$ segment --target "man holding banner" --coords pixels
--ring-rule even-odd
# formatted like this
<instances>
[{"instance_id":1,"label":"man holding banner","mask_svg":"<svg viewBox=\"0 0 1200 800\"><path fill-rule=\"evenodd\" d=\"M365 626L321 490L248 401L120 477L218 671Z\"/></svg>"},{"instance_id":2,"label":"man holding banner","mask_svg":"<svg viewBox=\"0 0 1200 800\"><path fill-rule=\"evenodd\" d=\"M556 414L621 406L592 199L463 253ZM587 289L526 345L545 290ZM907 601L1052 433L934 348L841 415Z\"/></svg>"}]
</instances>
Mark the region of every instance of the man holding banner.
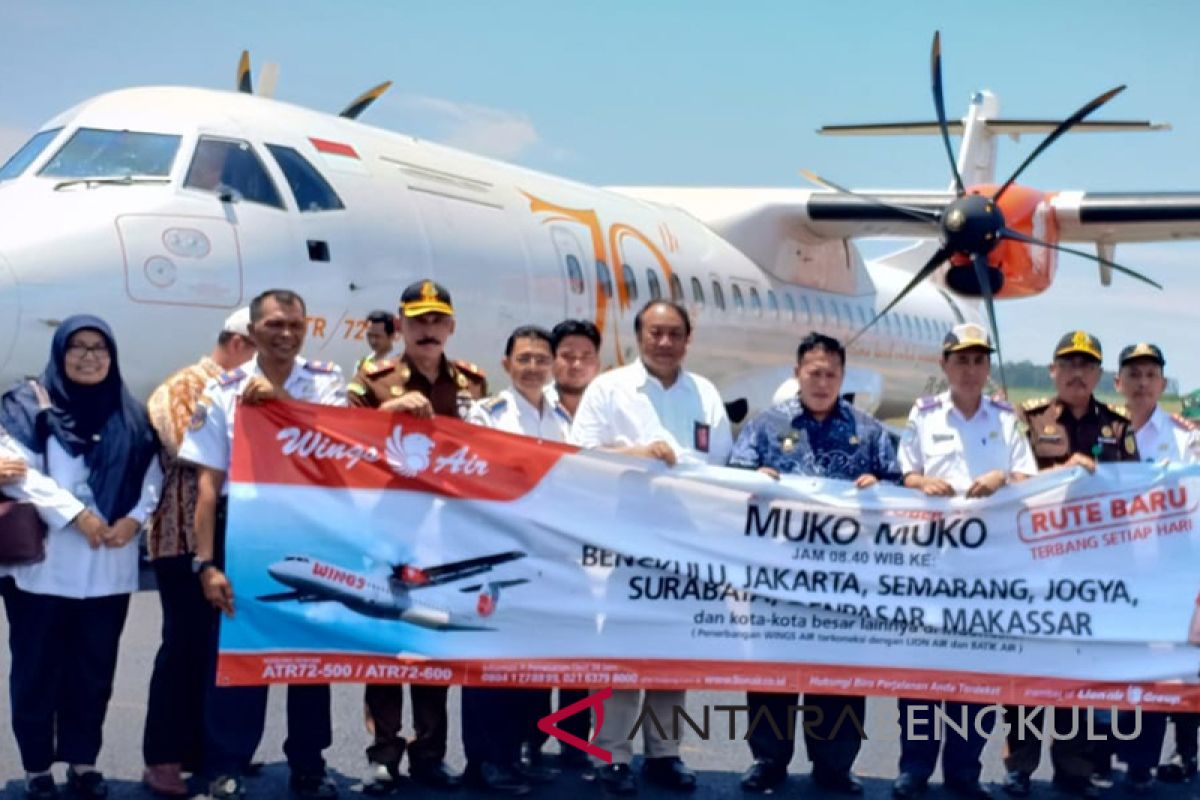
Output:
<instances>
[{"instance_id":1,"label":"man holding banner","mask_svg":"<svg viewBox=\"0 0 1200 800\"><path fill-rule=\"evenodd\" d=\"M899 461L904 474L904 485L930 496L987 497L1009 482L1020 481L1037 473L1037 465L1012 407L1005 401L983 397L990 373L990 357L994 350L986 331L978 324L959 324L944 338L941 365L949 385L948 392L919 399L910 413L899 449ZM932 706L929 702L899 699L901 753L898 776L891 791L896 800L910 800L923 792L935 767L940 746L944 740L943 772L946 789L968 800L986 800L992 796L978 781L982 768L980 757L986 742L978 720L986 705L945 701L947 718L964 721L965 737L948 725L943 725L940 735L929 735ZM912 736L917 727L925 727L926 736Z\"/></svg>"},{"instance_id":2,"label":"man holding banner","mask_svg":"<svg viewBox=\"0 0 1200 800\"><path fill-rule=\"evenodd\" d=\"M743 428L731 455L729 466L758 470L778 479L781 474L795 474L852 481L862 490L882 481L896 481L900 477L895 451L881 424L840 397L846 352L838 340L814 332L803 339L798 347L796 373L801 393L760 414ZM813 764L813 780L823 788L845 794L862 794L863 788L850 769L861 747L858 726L844 724L846 715L860 722L865 718L865 698L806 693L805 706L816 711L815 719L804 723L806 749ZM758 725L748 736L755 762L741 779L744 789L764 793L786 781L787 767L794 753L794 740L776 736L769 726ZM796 711L796 694L747 692L750 720L765 712L774 720L785 720ZM788 730L796 729L789 721Z\"/></svg>"},{"instance_id":3,"label":"man holding banner","mask_svg":"<svg viewBox=\"0 0 1200 800\"><path fill-rule=\"evenodd\" d=\"M724 465L732 445L731 427L721 398L715 386L705 378L681 369L693 331L687 310L675 302L659 299L648 302L634 318L640 358L631 364L597 376L584 393L572 427L572 437L581 447L598 447L660 460L671 466L683 459ZM612 763L598 767L598 775L607 792L632 795L637 790L630 769L633 745L624 735L633 728L641 707L638 690L615 690L606 706L608 722L596 735L595 745L612 753ZM648 780L673 789L689 791L695 788L696 776L679 758L679 741L662 737L652 724L644 727L646 758L643 772ZM645 702L659 719L672 719L673 708L685 705L685 691L646 689Z\"/></svg>"}]
</instances>

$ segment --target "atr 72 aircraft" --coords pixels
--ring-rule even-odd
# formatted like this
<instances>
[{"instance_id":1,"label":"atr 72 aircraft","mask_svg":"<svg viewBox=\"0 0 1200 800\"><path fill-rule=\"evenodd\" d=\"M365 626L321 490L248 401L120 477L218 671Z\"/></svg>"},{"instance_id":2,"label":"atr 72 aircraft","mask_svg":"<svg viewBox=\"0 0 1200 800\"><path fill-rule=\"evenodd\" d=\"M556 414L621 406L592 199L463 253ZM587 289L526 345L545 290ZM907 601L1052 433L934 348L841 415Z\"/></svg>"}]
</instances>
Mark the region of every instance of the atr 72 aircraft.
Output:
<instances>
[{"instance_id":1,"label":"atr 72 aircraft","mask_svg":"<svg viewBox=\"0 0 1200 800\"><path fill-rule=\"evenodd\" d=\"M1062 122L1000 119L995 96L977 93L962 120L947 123L942 99L939 43L935 36L931 73L938 121L826 128L830 134L941 134L955 179L950 191L850 193L813 175L826 189L730 188L596 188L364 125L355 119L388 85L381 85L333 116L253 94L246 57L239 70L239 92L169 87L132 88L92 98L50 120L0 170L0 382L40 371L54 325L70 313L89 311L109 319L120 343L124 376L143 397L160 379L207 348L224 316L266 287L292 287L309 301L308 356L350 366L363 352L367 311L395 307L404 285L429 275L452 290L460 320L452 352L497 370L504 334L519 323L552 324L566 317L592 318L604 331L603 361L610 366L636 357L632 314L648 297L670 297L691 306L697 325L689 366L713 379L732 408L762 409L790 375L796 340L812 329L853 340L845 389L861 407L888 415L903 413L914 397L936 387L942 333L959 320L982 321L992 299L1036 294L1051 287L1062 242L1086 242L1096 247L1103 282L1110 280L1115 242L1200 237L1200 194L1101 194L1039 191L1007 182L997 191L994 178L996 135L1051 132L1034 157L1065 131L1151 129L1150 123L1081 121L1118 91L1107 92ZM851 239L865 236L904 236L931 240L866 264ZM963 136L956 158L950 144L951 132Z\"/></svg>"},{"instance_id":2,"label":"atr 72 aircraft","mask_svg":"<svg viewBox=\"0 0 1200 800\"><path fill-rule=\"evenodd\" d=\"M303 603L336 602L357 613L381 619L400 621L438 630L481 631L494 629L479 624L479 620L490 617L496 610L501 589L528 583L528 579L492 580L479 584L456 588L461 594L479 592L471 609L460 608L457 595L436 595L435 588L491 571L495 566L522 558L525 553L511 551L425 568L405 564L394 567L390 576L382 578L344 569L308 556L291 555L271 565L267 571L274 579L289 587L290 591L256 597L261 602L297 601ZM412 593L419 590L422 600L415 601Z\"/></svg>"}]
</instances>

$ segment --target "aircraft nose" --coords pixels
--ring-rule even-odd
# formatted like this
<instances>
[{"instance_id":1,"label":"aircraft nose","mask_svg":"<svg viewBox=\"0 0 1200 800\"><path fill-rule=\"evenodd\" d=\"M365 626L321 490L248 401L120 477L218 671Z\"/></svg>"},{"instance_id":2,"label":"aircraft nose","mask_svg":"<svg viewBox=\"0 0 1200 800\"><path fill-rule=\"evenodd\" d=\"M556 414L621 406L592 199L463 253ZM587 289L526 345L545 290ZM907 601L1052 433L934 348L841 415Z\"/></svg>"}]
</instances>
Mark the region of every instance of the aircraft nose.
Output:
<instances>
[{"instance_id":1,"label":"aircraft nose","mask_svg":"<svg viewBox=\"0 0 1200 800\"><path fill-rule=\"evenodd\" d=\"M20 294L15 275L4 256L0 253L0 375L4 375L4 370L15 348L20 321ZM4 381L5 386L12 381Z\"/></svg>"}]
</instances>

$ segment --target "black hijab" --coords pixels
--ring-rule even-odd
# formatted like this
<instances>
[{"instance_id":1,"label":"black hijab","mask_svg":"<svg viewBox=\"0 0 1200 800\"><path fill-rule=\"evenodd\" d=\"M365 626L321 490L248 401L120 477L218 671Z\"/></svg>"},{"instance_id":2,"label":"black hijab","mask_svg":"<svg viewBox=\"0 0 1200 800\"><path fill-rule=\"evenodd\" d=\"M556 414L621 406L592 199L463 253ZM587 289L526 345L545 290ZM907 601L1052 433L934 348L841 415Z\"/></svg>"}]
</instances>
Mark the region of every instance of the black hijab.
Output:
<instances>
[{"instance_id":1,"label":"black hijab","mask_svg":"<svg viewBox=\"0 0 1200 800\"><path fill-rule=\"evenodd\" d=\"M53 335L50 358L39 380L50 397L51 409L40 409L36 393L26 381L0 396L0 427L34 453L45 454L48 437L53 436L67 453L74 457L82 456L89 471L88 483L100 512L110 524L129 513L140 497L145 472L158 451L158 441L145 410L128 392L121 378L116 344L110 328L102 319L89 315L74 315L63 321ZM79 384L67 378L65 367L66 350L71 337L80 330L93 330L104 338L110 354L109 370L104 380L94 385Z\"/></svg>"}]
</instances>

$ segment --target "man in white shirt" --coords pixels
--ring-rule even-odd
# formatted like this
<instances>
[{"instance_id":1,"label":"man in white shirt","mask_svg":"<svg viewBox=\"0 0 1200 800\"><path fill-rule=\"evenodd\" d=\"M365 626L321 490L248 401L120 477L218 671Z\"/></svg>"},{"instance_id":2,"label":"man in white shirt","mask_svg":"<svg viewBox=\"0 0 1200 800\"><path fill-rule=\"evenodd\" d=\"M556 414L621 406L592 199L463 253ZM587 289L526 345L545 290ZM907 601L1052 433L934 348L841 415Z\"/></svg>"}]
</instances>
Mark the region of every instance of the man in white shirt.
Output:
<instances>
[{"instance_id":1,"label":"man in white shirt","mask_svg":"<svg viewBox=\"0 0 1200 800\"><path fill-rule=\"evenodd\" d=\"M331 363L307 361L300 355L306 332L306 311L303 299L288 290L267 290L251 301L251 336L257 348L257 358L208 382L179 451L179 458L199 467L198 493L195 517L195 569L208 602L231 618L235 612L233 587L223 571L226 479L231 461L235 412L239 403L256 404L276 400L290 400L335 406L346 405L346 387L339 368ZM208 793L215 800L236 797L242 793L241 776L261 740L265 720L267 687L209 687L206 703L205 775L212 779ZM288 738L284 745L291 772L290 788L298 797L321 799L336 797L336 788L326 775L322 751L332 743L329 685L289 686Z\"/></svg>"},{"instance_id":2,"label":"man in white shirt","mask_svg":"<svg viewBox=\"0 0 1200 800\"><path fill-rule=\"evenodd\" d=\"M1126 412L1133 428L1139 454L1145 462L1197 463L1200 459L1200 432L1192 422L1164 411L1159 401L1166 388L1164 373L1165 359L1160 348L1152 343L1137 343L1125 347L1120 353L1116 387L1126 400ZM1138 793L1147 793L1153 785L1151 770L1157 763L1165 736L1166 714L1145 712L1142 716L1139 734L1131 741L1121 743L1118 750L1127 764L1126 780L1130 789ZM1170 714L1175 726L1176 747L1172 759L1155 770L1158 779L1171 783L1181 782L1195 775L1197 770L1197 733L1200 726L1200 714L1184 712Z\"/></svg>"},{"instance_id":3,"label":"man in white shirt","mask_svg":"<svg viewBox=\"0 0 1200 800\"><path fill-rule=\"evenodd\" d=\"M634 319L640 358L631 364L600 375L586 388L572 426L572 436L580 446L601 448L656 459L672 466L683 458L724 465L733 446L730 425L722 399L711 381L682 369L692 331L691 320L684 306L661 299L647 303ZM606 705L607 723L596 736L595 745L612 752L613 763L598 767L598 776L608 792L629 795L637 790L629 766L632 756L632 743L625 738L638 716L641 707L637 690L616 690ZM679 758L679 742L662 738L652 725L643 727L645 738L644 776L653 782L674 789L688 791L695 789L696 776ZM660 719L671 718L673 707L685 704L684 691L646 690L645 701Z\"/></svg>"},{"instance_id":4,"label":"man in white shirt","mask_svg":"<svg viewBox=\"0 0 1200 800\"><path fill-rule=\"evenodd\" d=\"M911 410L898 453L905 486L933 496L987 497L1009 482L1023 480L1038 471L1027 437L1021 432L1014 409L1007 402L983 396L990 373L990 356L994 350L987 332L977 324L959 324L944 339L941 366L950 386L948 392L919 399ZM946 790L967 800L987 800L992 796L980 783L980 755L986 743L976 720L986 707L980 704L944 702L945 710L951 720L968 719L965 738L949 726L943 726L941 737L927 734L919 739L908 738L908 731L933 717L930 702L900 699L900 773L891 790L896 800L909 800L924 792L944 741L943 772Z\"/></svg>"},{"instance_id":5,"label":"man in white shirt","mask_svg":"<svg viewBox=\"0 0 1200 800\"><path fill-rule=\"evenodd\" d=\"M478 404L483 419L471 418L493 428L545 440L560 442L567 441L572 417L556 400L549 388L554 360L551 333L540 326L529 325L516 328L507 340L502 364L513 385Z\"/></svg>"}]
</instances>

